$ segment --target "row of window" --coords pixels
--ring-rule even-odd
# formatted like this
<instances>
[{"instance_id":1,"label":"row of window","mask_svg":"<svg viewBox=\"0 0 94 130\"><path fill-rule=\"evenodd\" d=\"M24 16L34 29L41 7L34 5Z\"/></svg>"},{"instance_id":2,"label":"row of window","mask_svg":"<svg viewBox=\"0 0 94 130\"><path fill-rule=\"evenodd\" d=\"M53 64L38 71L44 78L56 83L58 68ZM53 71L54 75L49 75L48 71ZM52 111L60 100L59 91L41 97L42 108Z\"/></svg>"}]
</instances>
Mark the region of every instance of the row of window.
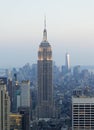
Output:
<instances>
[{"instance_id":1,"label":"row of window","mask_svg":"<svg viewBox=\"0 0 94 130\"><path fill-rule=\"evenodd\" d=\"M93 105L91 104L85 105L87 104L81 105L77 104L79 105L73 105L73 107L93 107L94 109L94 103Z\"/></svg>"}]
</instances>

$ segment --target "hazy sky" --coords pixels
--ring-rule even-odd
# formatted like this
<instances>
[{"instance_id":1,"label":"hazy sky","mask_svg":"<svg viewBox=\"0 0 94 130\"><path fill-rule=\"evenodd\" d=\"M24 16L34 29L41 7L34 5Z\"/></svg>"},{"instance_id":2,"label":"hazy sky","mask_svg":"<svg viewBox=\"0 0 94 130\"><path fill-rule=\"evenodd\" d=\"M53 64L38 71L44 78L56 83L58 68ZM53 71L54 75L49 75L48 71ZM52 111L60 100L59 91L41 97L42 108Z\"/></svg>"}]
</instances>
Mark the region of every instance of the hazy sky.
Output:
<instances>
[{"instance_id":1,"label":"hazy sky","mask_svg":"<svg viewBox=\"0 0 94 130\"><path fill-rule=\"evenodd\" d=\"M53 53L53 58L57 65L60 65L65 64L65 54L67 51L70 55L71 63L72 67L74 65L82 64L80 65L94 65L94 0L1 0L0 3L0 68L3 67L17 67L22 66L26 63L29 62L30 64L38 62L37 61L37 53L39 45L42 40L42 37L44 25L44 14L46 14L47 24L48 40L50 43L52 47Z\"/></svg>"}]
</instances>

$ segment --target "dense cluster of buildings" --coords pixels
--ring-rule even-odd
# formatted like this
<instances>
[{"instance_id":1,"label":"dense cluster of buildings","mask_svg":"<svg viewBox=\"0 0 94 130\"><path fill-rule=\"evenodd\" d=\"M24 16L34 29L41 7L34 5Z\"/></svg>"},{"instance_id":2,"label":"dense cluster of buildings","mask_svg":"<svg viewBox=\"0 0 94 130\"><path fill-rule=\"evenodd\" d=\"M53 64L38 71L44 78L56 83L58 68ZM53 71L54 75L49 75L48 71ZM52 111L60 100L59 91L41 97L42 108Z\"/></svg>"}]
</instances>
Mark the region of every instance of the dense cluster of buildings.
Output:
<instances>
[{"instance_id":1,"label":"dense cluster of buildings","mask_svg":"<svg viewBox=\"0 0 94 130\"><path fill-rule=\"evenodd\" d=\"M0 77L0 130L94 130L94 88L93 90L94 84L94 74L89 72L87 69L81 70L79 65L74 67L73 70L70 64L70 55L66 52L65 59L65 65L62 66L61 71L54 63L53 65L52 54L52 49L50 44L47 40L46 20L44 25L45 25L43 33L43 39L39 46L38 54L38 58L37 65L33 64L32 68L27 64L22 68L20 68L18 72L14 67L11 74L7 72L6 77Z\"/></svg>"}]
</instances>

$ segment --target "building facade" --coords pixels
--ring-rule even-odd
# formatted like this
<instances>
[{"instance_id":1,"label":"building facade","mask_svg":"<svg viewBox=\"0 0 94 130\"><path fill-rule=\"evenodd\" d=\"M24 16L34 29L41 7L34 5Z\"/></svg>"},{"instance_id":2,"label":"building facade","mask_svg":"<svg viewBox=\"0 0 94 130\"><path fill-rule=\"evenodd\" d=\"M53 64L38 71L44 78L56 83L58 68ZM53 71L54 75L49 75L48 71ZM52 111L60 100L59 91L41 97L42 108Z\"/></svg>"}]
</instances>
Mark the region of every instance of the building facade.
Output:
<instances>
[{"instance_id":1,"label":"building facade","mask_svg":"<svg viewBox=\"0 0 94 130\"><path fill-rule=\"evenodd\" d=\"M21 99L20 104L21 102L20 106L26 107L30 107L30 81L28 80L23 80L21 83Z\"/></svg>"},{"instance_id":2,"label":"building facade","mask_svg":"<svg viewBox=\"0 0 94 130\"><path fill-rule=\"evenodd\" d=\"M38 67L38 100L37 113L37 117L40 118L51 118L53 114L53 90L52 75L52 51L51 46L47 40L47 32L46 27L46 23L45 21L45 25L43 33L43 41L40 43L38 53L38 63L37 61Z\"/></svg>"},{"instance_id":3,"label":"building facade","mask_svg":"<svg viewBox=\"0 0 94 130\"><path fill-rule=\"evenodd\" d=\"M3 78L0 78L0 130L10 130L9 118L10 110L10 99L8 93L6 89L6 83Z\"/></svg>"},{"instance_id":4,"label":"building facade","mask_svg":"<svg viewBox=\"0 0 94 130\"><path fill-rule=\"evenodd\" d=\"M22 130L22 115L18 113L11 113L10 116L10 130Z\"/></svg>"},{"instance_id":5,"label":"building facade","mask_svg":"<svg viewBox=\"0 0 94 130\"><path fill-rule=\"evenodd\" d=\"M94 97L78 96L80 97L72 97L72 130L94 130Z\"/></svg>"},{"instance_id":6,"label":"building facade","mask_svg":"<svg viewBox=\"0 0 94 130\"><path fill-rule=\"evenodd\" d=\"M22 117L22 130L30 130L30 108L28 107L20 107L19 106L18 111Z\"/></svg>"}]
</instances>

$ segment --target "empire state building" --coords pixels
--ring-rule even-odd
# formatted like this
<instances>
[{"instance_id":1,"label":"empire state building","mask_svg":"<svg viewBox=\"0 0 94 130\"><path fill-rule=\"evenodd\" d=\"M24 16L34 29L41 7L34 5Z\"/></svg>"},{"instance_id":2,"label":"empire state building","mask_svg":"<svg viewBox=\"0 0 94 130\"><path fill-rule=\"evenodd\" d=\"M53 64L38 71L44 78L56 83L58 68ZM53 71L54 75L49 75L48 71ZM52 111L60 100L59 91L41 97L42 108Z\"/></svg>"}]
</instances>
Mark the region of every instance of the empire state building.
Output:
<instances>
[{"instance_id":1,"label":"empire state building","mask_svg":"<svg viewBox=\"0 0 94 130\"><path fill-rule=\"evenodd\" d=\"M46 23L46 19L44 22L43 40L41 43L40 42L38 53L38 105L37 114L38 118L51 118L53 115L53 90L52 75L52 51L51 46L47 40L47 36Z\"/></svg>"}]
</instances>

